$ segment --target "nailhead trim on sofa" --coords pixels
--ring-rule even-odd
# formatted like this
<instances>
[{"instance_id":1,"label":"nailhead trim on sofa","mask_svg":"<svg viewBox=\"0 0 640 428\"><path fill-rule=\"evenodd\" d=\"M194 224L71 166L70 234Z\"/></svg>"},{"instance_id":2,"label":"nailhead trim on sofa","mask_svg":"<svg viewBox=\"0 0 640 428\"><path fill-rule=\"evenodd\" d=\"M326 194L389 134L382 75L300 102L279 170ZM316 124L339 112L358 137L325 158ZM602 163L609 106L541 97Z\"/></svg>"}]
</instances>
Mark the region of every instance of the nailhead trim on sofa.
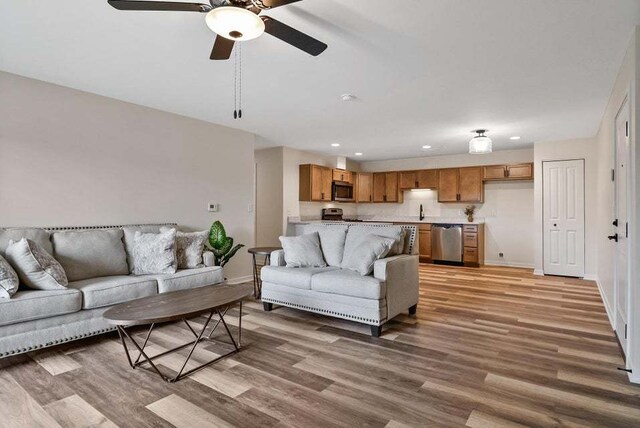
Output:
<instances>
[{"instance_id":1,"label":"nailhead trim on sofa","mask_svg":"<svg viewBox=\"0 0 640 428\"><path fill-rule=\"evenodd\" d=\"M108 332L117 330L115 326L111 328L102 329L80 335L71 337L68 337L50 342L41 345L25 348L21 348L12 350L2 353L0 353L0 357L5 357L7 356L21 354L27 352L52 346L59 344L65 343L84 338L94 336Z\"/></svg>"},{"instance_id":2,"label":"nailhead trim on sofa","mask_svg":"<svg viewBox=\"0 0 640 428\"><path fill-rule=\"evenodd\" d=\"M265 298L263 297L261 300L268 303L273 303L285 306L298 308L317 313L326 314L343 317L349 319L373 325L382 325L386 321L386 317L380 320L375 320L332 311L307 306L273 299Z\"/></svg>"}]
</instances>

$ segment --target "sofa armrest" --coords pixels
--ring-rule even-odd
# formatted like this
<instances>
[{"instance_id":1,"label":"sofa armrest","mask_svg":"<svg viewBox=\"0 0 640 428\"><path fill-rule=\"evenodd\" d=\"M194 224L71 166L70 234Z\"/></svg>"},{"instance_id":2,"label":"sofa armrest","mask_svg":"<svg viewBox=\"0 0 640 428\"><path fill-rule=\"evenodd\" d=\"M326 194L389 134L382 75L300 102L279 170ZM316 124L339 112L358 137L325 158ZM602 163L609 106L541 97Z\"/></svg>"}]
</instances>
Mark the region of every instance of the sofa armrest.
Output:
<instances>
[{"instance_id":1,"label":"sofa armrest","mask_svg":"<svg viewBox=\"0 0 640 428\"><path fill-rule=\"evenodd\" d=\"M401 313L406 311L418 303L419 295L419 255L403 255L405 254L378 260L374 263L374 277L385 282L386 286L387 316L390 319Z\"/></svg>"},{"instance_id":2,"label":"sofa armrest","mask_svg":"<svg viewBox=\"0 0 640 428\"><path fill-rule=\"evenodd\" d=\"M272 252L270 256L270 265L273 266L286 266L286 264L284 256L284 250L280 249L282 250L277 250Z\"/></svg>"},{"instance_id":3,"label":"sofa armrest","mask_svg":"<svg viewBox=\"0 0 640 428\"><path fill-rule=\"evenodd\" d=\"M203 251L203 262L205 267L210 267L215 265L215 260L213 252L209 251L205 251L204 253Z\"/></svg>"}]
</instances>

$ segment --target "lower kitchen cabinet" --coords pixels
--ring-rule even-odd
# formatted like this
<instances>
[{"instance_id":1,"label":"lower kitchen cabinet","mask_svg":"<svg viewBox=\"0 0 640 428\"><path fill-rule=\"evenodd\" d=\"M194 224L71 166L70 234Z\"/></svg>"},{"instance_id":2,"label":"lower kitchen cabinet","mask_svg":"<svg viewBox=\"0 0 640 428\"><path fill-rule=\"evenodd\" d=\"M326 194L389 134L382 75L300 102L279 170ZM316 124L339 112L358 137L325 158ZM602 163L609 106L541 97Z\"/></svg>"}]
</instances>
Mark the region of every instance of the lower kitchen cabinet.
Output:
<instances>
[{"instance_id":1,"label":"lower kitchen cabinet","mask_svg":"<svg viewBox=\"0 0 640 428\"><path fill-rule=\"evenodd\" d=\"M463 262L465 266L474 267L478 267L484 264L484 224L474 224L470 225L463 225Z\"/></svg>"},{"instance_id":2,"label":"lower kitchen cabinet","mask_svg":"<svg viewBox=\"0 0 640 428\"><path fill-rule=\"evenodd\" d=\"M419 258L420 262L432 262L432 251L431 228L431 224L418 224L419 240Z\"/></svg>"}]
</instances>

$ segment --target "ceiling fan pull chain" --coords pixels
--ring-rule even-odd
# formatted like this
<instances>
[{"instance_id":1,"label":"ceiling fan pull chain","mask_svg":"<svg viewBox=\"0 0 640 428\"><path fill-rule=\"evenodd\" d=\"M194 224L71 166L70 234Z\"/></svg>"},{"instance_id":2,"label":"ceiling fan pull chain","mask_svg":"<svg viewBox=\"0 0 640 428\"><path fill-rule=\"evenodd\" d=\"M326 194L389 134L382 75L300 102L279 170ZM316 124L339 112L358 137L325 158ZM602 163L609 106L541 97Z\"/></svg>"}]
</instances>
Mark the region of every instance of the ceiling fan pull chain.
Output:
<instances>
[{"instance_id":1,"label":"ceiling fan pull chain","mask_svg":"<svg viewBox=\"0 0 640 428\"><path fill-rule=\"evenodd\" d=\"M238 118L242 119L242 42L238 44L239 65L239 78L238 99L239 110L238 113Z\"/></svg>"},{"instance_id":2,"label":"ceiling fan pull chain","mask_svg":"<svg viewBox=\"0 0 640 428\"><path fill-rule=\"evenodd\" d=\"M237 109L238 105L237 98L237 87L238 87L237 83L237 79L238 57L238 49L236 49L234 53L234 111L233 116L234 114L234 119L238 119L238 113Z\"/></svg>"}]
</instances>

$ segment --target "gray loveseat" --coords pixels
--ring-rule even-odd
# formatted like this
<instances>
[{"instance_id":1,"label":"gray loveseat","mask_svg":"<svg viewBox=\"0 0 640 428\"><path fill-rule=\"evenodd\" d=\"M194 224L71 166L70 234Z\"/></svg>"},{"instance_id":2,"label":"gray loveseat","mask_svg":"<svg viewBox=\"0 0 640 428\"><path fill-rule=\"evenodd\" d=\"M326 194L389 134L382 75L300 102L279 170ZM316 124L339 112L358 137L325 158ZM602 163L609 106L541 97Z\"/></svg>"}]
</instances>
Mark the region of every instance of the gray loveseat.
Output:
<instances>
[{"instance_id":1,"label":"gray loveseat","mask_svg":"<svg viewBox=\"0 0 640 428\"><path fill-rule=\"evenodd\" d=\"M176 227L176 224L151 224L145 225L61 228L22 228L0 229L0 254L4 254L10 240L18 240L25 237L36 242L56 258L64 266L70 281L66 290L32 290L21 285L19 291L9 299L0 299L0 358L103 333L115 329L104 321L102 315L110 306L138 298L167 292L217 284L224 282L223 269L212 265L212 254L204 254L205 267L180 270L173 274L133 276L128 273L127 255L128 243L126 238L136 231L157 233L162 226ZM93 232L110 230L122 239L113 239L107 244ZM99 247L100 251L91 250Z\"/></svg>"},{"instance_id":2,"label":"gray loveseat","mask_svg":"<svg viewBox=\"0 0 640 428\"><path fill-rule=\"evenodd\" d=\"M294 268L286 267L283 250L273 252L271 256L271 265L263 268L261 272L262 284L262 299L265 311L271 311L274 304L281 305L354 321L370 325L372 336L380 336L383 324L400 313L407 311L411 314L415 314L419 295L419 277L418 270L419 262L416 226L398 226L383 224L310 224L296 228L296 234L319 232L323 255L329 266L321 268ZM403 231L403 240L396 252L400 254L375 261L372 275L362 276L358 272L341 268L340 264L345 252L350 251L361 239L370 234L386 236L397 233L399 229ZM332 237L329 245L323 245L323 230L330 230L344 230L344 241L338 242Z\"/></svg>"}]
</instances>

